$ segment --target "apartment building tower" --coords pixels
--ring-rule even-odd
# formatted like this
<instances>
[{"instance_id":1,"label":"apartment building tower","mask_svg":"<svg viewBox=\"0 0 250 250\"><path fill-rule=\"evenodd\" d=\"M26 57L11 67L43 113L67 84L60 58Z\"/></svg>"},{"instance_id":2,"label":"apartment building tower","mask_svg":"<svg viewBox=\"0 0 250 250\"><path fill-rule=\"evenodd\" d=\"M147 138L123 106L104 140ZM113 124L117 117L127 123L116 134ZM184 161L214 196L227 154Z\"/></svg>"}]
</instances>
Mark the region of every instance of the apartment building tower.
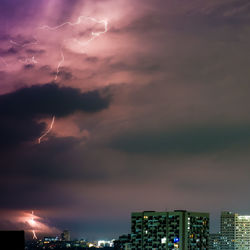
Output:
<instances>
[{"instance_id":1,"label":"apartment building tower","mask_svg":"<svg viewBox=\"0 0 250 250\"><path fill-rule=\"evenodd\" d=\"M250 249L250 216L248 215L240 215L236 213L228 212L227 211L221 213L221 249L226 250L228 249L233 250L245 250Z\"/></svg>"},{"instance_id":2,"label":"apartment building tower","mask_svg":"<svg viewBox=\"0 0 250 250\"><path fill-rule=\"evenodd\" d=\"M162 212L148 211L133 213L131 215L131 245L133 250L140 249L158 249L156 250L165 249L201 249L205 250L208 249L209 239L209 214L205 213L191 212L183 210L176 210L171 212Z\"/></svg>"}]
</instances>

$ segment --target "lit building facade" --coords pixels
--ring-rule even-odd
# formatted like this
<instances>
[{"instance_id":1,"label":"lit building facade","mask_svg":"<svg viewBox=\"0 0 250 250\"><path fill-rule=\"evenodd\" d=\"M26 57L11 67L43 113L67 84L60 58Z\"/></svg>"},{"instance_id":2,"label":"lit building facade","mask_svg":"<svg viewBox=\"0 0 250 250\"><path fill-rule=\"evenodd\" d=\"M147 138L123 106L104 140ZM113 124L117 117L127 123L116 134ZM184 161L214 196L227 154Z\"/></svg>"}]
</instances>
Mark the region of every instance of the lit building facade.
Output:
<instances>
[{"instance_id":1,"label":"lit building facade","mask_svg":"<svg viewBox=\"0 0 250 250\"><path fill-rule=\"evenodd\" d=\"M98 248L109 247L113 247L114 245L114 240L110 241L104 240L100 240L97 242L97 246Z\"/></svg>"},{"instance_id":2,"label":"lit building facade","mask_svg":"<svg viewBox=\"0 0 250 250\"><path fill-rule=\"evenodd\" d=\"M235 249L235 229L236 215L235 213L227 212L222 212L221 215L221 221L220 225L221 233L221 249Z\"/></svg>"},{"instance_id":3,"label":"lit building facade","mask_svg":"<svg viewBox=\"0 0 250 250\"><path fill-rule=\"evenodd\" d=\"M131 218L131 245L133 250L138 249L204 249L202 250L208 249L209 231L209 213L204 213L190 212L182 210L176 210L172 212L160 212L148 211L136 213L132 213Z\"/></svg>"},{"instance_id":4,"label":"lit building facade","mask_svg":"<svg viewBox=\"0 0 250 250\"><path fill-rule=\"evenodd\" d=\"M237 215L236 220L236 231L235 235L236 237L235 241L236 249L250 249L250 216L245 216Z\"/></svg>"},{"instance_id":5,"label":"lit building facade","mask_svg":"<svg viewBox=\"0 0 250 250\"><path fill-rule=\"evenodd\" d=\"M221 248L221 234L219 233L212 233L214 234L210 234L209 237L209 250L220 250Z\"/></svg>"},{"instance_id":6,"label":"lit building facade","mask_svg":"<svg viewBox=\"0 0 250 250\"><path fill-rule=\"evenodd\" d=\"M250 216L246 215L240 215L236 213L226 212L222 212L221 215L221 249L235 249L240 250L250 249Z\"/></svg>"}]
</instances>

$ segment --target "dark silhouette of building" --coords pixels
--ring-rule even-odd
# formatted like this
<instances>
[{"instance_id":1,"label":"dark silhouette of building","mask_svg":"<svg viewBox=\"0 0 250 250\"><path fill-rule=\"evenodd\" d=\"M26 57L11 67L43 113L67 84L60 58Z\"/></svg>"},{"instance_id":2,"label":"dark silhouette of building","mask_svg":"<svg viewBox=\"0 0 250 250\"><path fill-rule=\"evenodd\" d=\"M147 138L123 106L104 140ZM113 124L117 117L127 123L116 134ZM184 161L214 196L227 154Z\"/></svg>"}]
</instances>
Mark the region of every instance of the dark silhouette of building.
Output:
<instances>
[{"instance_id":1,"label":"dark silhouette of building","mask_svg":"<svg viewBox=\"0 0 250 250\"><path fill-rule=\"evenodd\" d=\"M0 231L0 249L7 250L24 250L25 248L25 235L24 231Z\"/></svg>"},{"instance_id":2,"label":"dark silhouette of building","mask_svg":"<svg viewBox=\"0 0 250 250\"><path fill-rule=\"evenodd\" d=\"M131 248L131 235L129 234L125 235L120 236L118 240L114 241L114 249L117 250L130 250Z\"/></svg>"}]
</instances>

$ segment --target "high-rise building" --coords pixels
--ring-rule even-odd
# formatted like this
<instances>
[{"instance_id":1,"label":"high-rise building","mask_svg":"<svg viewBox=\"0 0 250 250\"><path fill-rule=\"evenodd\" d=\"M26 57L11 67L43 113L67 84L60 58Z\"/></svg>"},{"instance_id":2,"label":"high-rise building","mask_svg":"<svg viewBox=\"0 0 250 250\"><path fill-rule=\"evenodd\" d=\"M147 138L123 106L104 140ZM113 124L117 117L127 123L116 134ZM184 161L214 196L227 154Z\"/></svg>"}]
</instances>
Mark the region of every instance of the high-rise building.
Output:
<instances>
[{"instance_id":1,"label":"high-rise building","mask_svg":"<svg viewBox=\"0 0 250 250\"><path fill-rule=\"evenodd\" d=\"M238 215L237 214L236 221L236 230L235 234L236 238L235 241L236 249L250 249L250 216Z\"/></svg>"},{"instance_id":2,"label":"high-rise building","mask_svg":"<svg viewBox=\"0 0 250 250\"><path fill-rule=\"evenodd\" d=\"M221 248L226 250L227 249L235 249L235 229L236 215L235 213L227 212L221 212L221 220L220 224L221 234Z\"/></svg>"},{"instance_id":3,"label":"high-rise building","mask_svg":"<svg viewBox=\"0 0 250 250\"><path fill-rule=\"evenodd\" d=\"M225 250L230 249L230 250L239 249L243 250L244 249L250 249L250 216L246 215L240 215L236 213L228 212L222 212L221 215L221 249Z\"/></svg>"},{"instance_id":4,"label":"high-rise building","mask_svg":"<svg viewBox=\"0 0 250 250\"><path fill-rule=\"evenodd\" d=\"M172 212L162 212L148 211L133 213L131 215L131 241L132 249L169 249L208 249L209 227L209 213L204 213L190 212L183 210L176 210Z\"/></svg>"},{"instance_id":5,"label":"high-rise building","mask_svg":"<svg viewBox=\"0 0 250 250\"><path fill-rule=\"evenodd\" d=\"M209 250L220 250L221 248L221 234L219 233L211 233L209 236Z\"/></svg>"}]
</instances>

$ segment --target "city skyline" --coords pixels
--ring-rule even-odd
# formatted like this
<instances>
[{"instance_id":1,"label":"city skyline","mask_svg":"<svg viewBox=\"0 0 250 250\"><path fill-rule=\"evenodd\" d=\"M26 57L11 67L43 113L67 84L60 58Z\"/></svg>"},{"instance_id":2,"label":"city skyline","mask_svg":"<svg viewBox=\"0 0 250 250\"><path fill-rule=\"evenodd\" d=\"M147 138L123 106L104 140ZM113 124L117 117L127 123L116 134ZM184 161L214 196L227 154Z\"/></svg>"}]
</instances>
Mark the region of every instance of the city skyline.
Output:
<instances>
[{"instance_id":1,"label":"city skyline","mask_svg":"<svg viewBox=\"0 0 250 250\"><path fill-rule=\"evenodd\" d=\"M64 230L58 235L51 235L47 234L38 238L34 229L32 239L28 235L24 230L0 230L0 236L3 246L9 249L24 249L24 242L27 249L33 250L38 249L77 249L102 248L122 250L153 249L209 249L213 250L240 249L249 249L250 245L250 215L244 215L233 212L225 211L221 211L220 220L220 231L213 233L210 232L210 214L207 212L198 212L183 210L176 210L172 211L143 211L131 213L130 228L130 233L124 233L115 239L102 239L90 240L84 237L72 239L70 230ZM34 214L32 210L31 219L34 228L37 222Z\"/></svg>"},{"instance_id":2,"label":"city skyline","mask_svg":"<svg viewBox=\"0 0 250 250\"><path fill-rule=\"evenodd\" d=\"M0 182L1 197L0 208L0 230L25 230L37 235L56 234L67 228L73 233L71 237L94 239L113 239L130 230L130 212L184 210L210 213L210 232L218 232L220 225L219 217L221 211L236 211L240 214L250 214L250 201L246 199L249 188L250 136L249 98L250 60L248 53L250 41L250 8L247 0L183 0L0 0Z\"/></svg>"},{"instance_id":3,"label":"city skyline","mask_svg":"<svg viewBox=\"0 0 250 250\"><path fill-rule=\"evenodd\" d=\"M204 225L207 227L207 231L211 237L215 237L214 239L217 243L217 237L219 237L222 243L227 245L227 242L241 241L241 240L245 241L247 239L241 239L244 234L250 235L250 212L247 214L240 214L234 211L221 211L219 218L212 218L219 221L219 228L211 228L210 223L211 219L209 211L191 211L174 209L173 211L168 210L162 211L156 211L152 210L144 211L136 211L130 213L130 221L126 222L129 224L129 230L121 232L121 235L113 234L114 237L109 237L89 238L82 234L77 236L74 231L69 230L62 226L61 229L51 230L48 225L41 223L42 219L35 215L33 211L30 213L26 213L24 221L33 227L29 230L25 230L25 241L39 241L43 239L46 241L47 237L51 241L61 241L82 240L90 240L95 242L104 241L118 240L118 236L133 235L133 233L137 232L133 217L138 218L140 217L143 221L148 220L149 217L159 218L160 224L170 223L167 227L171 228L171 224L168 220L167 217L178 217L178 223L180 223L180 230L179 234L189 235L190 225L189 219L198 216L208 219ZM162 234L162 229L160 226L160 230L157 229L153 230ZM38 228L43 228L43 232L41 235ZM12 231L14 228L10 228L6 231ZM228 240L222 240L224 236ZM19 230L24 231L20 227ZM113 231L117 231L115 227ZM40 235L36 235L38 231ZM166 234L166 238L170 237ZM176 223L175 218L173 223ZM249 242L244 244L250 244ZM166 229L167 231L165 233L170 229ZM133 241L133 236L131 240Z\"/></svg>"}]
</instances>

